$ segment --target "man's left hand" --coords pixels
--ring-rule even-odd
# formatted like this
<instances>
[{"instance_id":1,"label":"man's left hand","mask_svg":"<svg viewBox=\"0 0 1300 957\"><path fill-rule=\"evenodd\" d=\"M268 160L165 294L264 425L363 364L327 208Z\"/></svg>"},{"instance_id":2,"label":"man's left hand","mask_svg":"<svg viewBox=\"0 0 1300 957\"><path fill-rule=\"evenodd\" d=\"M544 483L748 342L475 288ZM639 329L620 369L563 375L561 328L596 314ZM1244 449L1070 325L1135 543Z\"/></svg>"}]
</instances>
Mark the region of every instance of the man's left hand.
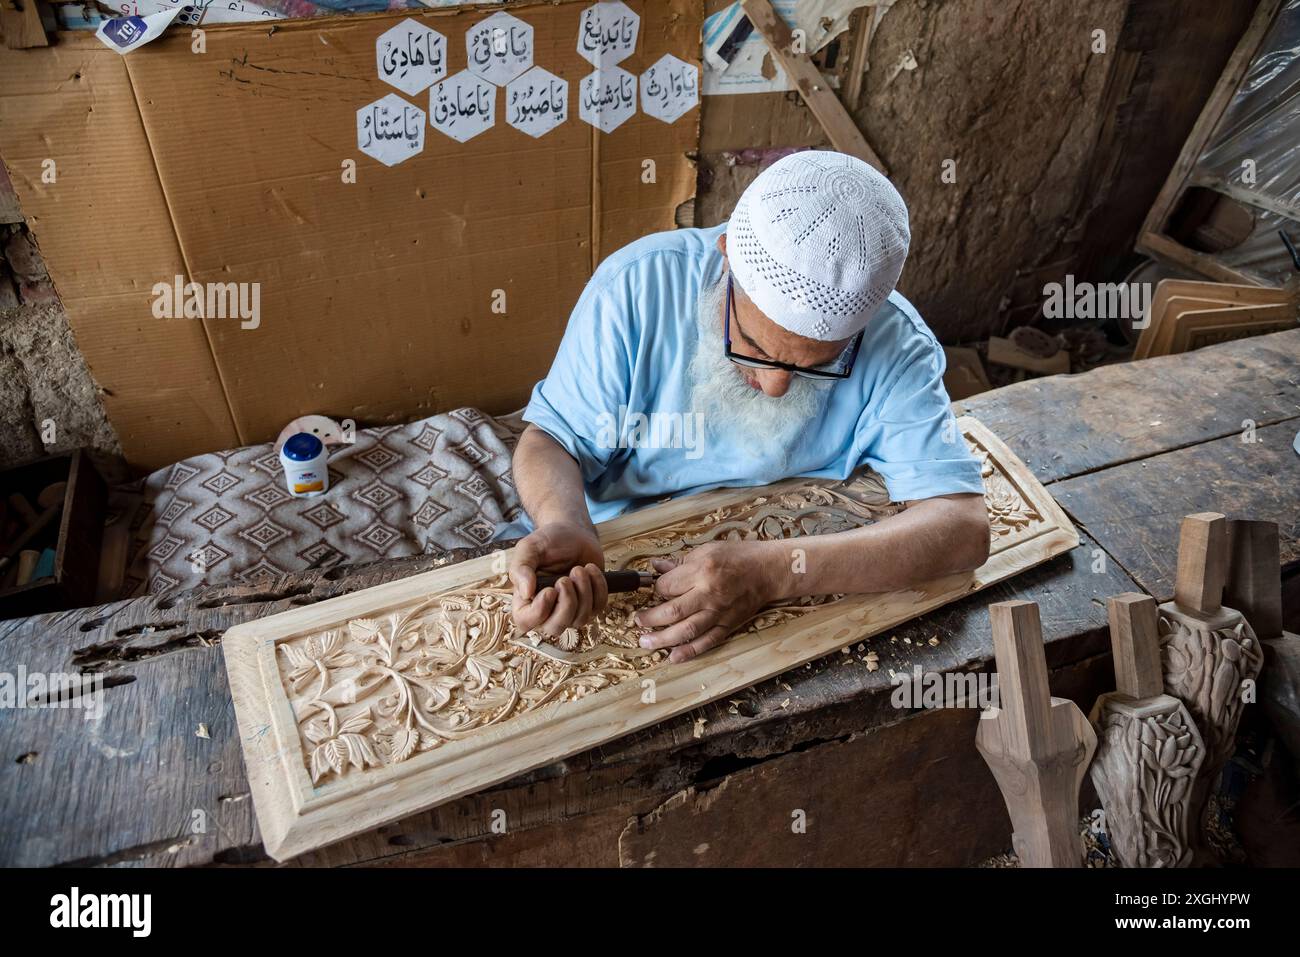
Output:
<instances>
[{"instance_id":1,"label":"man's left hand","mask_svg":"<svg viewBox=\"0 0 1300 957\"><path fill-rule=\"evenodd\" d=\"M642 648L671 648L670 661L677 663L687 661L723 642L777 596L768 565L770 554L759 542L725 542L703 545L692 550L680 563L658 560L654 562L655 570L662 573L655 586L656 594L668 600L637 613L636 623L648 631L641 639Z\"/></svg>"}]
</instances>

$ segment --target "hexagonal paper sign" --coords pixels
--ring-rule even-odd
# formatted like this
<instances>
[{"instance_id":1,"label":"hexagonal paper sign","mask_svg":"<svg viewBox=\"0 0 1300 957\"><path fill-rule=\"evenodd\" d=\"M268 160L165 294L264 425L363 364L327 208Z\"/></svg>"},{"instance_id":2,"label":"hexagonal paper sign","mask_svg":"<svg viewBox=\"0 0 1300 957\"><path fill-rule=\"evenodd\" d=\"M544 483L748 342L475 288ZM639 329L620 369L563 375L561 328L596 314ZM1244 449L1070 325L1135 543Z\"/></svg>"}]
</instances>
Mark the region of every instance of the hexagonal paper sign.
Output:
<instances>
[{"instance_id":1,"label":"hexagonal paper sign","mask_svg":"<svg viewBox=\"0 0 1300 957\"><path fill-rule=\"evenodd\" d=\"M500 12L487 18L469 29L466 34L467 65L470 71L494 84L505 85L525 72L533 65L534 39L531 25L508 13Z\"/></svg>"},{"instance_id":2,"label":"hexagonal paper sign","mask_svg":"<svg viewBox=\"0 0 1300 957\"><path fill-rule=\"evenodd\" d=\"M673 123L697 104L699 95L699 73L697 67L672 55L665 55L642 74L640 80L642 111L666 123Z\"/></svg>"},{"instance_id":3,"label":"hexagonal paper sign","mask_svg":"<svg viewBox=\"0 0 1300 957\"><path fill-rule=\"evenodd\" d=\"M580 84L580 115L583 120L607 133L611 132L633 115L636 111L637 77L618 66L608 70L597 70L583 78Z\"/></svg>"},{"instance_id":4,"label":"hexagonal paper sign","mask_svg":"<svg viewBox=\"0 0 1300 957\"><path fill-rule=\"evenodd\" d=\"M431 88L430 94L430 126L460 142L464 142L494 125L495 115L496 87L465 69Z\"/></svg>"},{"instance_id":5,"label":"hexagonal paper sign","mask_svg":"<svg viewBox=\"0 0 1300 957\"><path fill-rule=\"evenodd\" d=\"M506 91L506 119L510 125L536 138L543 135L568 119L568 82L555 76L541 67L535 67L509 84Z\"/></svg>"},{"instance_id":6,"label":"hexagonal paper sign","mask_svg":"<svg viewBox=\"0 0 1300 957\"><path fill-rule=\"evenodd\" d=\"M599 2L585 9L580 20L577 49L581 55L599 69L613 67L635 52L639 30L639 16L620 0L612 2Z\"/></svg>"},{"instance_id":7,"label":"hexagonal paper sign","mask_svg":"<svg viewBox=\"0 0 1300 957\"><path fill-rule=\"evenodd\" d=\"M416 95L447 75L446 39L442 35L412 19L402 21L379 36L376 45L378 73L380 78L408 95Z\"/></svg>"},{"instance_id":8,"label":"hexagonal paper sign","mask_svg":"<svg viewBox=\"0 0 1300 957\"><path fill-rule=\"evenodd\" d=\"M362 108L357 111L357 146L362 152L391 167L423 150L426 118L424 112L395 94L388 95Z\"/></svg>"}]
</instances>

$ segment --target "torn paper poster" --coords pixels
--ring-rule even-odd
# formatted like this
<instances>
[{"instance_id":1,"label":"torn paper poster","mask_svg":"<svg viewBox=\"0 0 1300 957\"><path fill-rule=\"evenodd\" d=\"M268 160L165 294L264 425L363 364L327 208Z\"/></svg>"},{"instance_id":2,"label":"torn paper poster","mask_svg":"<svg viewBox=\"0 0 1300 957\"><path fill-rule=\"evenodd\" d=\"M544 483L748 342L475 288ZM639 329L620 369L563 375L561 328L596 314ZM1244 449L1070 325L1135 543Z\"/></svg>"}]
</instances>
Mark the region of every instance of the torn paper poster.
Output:
<instances>
[{"instance_id":1,"label":"torn paper poster","mask_svg":"<svg viewBox=\"0 0 1300 957\"><path fill-rule=\"evenodd\" d=\"M145 0L114 0L109 5L118 13L124 16L147 17L152 14L189 7L196 12L177 17L177 23L190 26L245 22L267 19L284 19L289 15L254 2L241 0Z\"/></svg>"},{"instance_id":2,"label":"torn paper poster","mask_svg":"<svg viewBox=\"0 0 1300 957\"><path fill-rule=\"evenodd\" d=\"M782 91L794 88L782 68L771 55L765 40L750 24L738 1L705 20L703 31L703 51L705 64L703 90L706 95ZM819 51L848 28L850 14L857 8L867 6L876 7L876 21L896 0L773 0L774 11L795 31L802 31L804 51L811 54Z\"/></svg>"},{"instance_id":3,"label":"torn paper poster","mask_svg":"<svg viewBox=\"0 0 1300 957\"><path fill-rule=\"evenodd\" d=\"M753 29L738 1L705 19L702 32L704 65L703 94L710 95L782 91L793 88L782 68L769 54L769 50L763 37ZM795 0L774 0L773 8L793 29Z\"/></svg>"},{"instance_id":4,"label":"torn paper poster","mask_svg":"<svg viewBox=\"0 0 1300 957\"><path fill-rule=\"evenodd\" d=\"M121 55L128 53L160 36L174 20L183 17L182 22L198 23L199 10L191 6L179 7L142 16L135 15L114 18L101 23L95 35L108 47Z\"/></svg>"},{"instance_id":5,"label":"torn paper poster","mask_svg":"<svg viewBox=\"0 0 1300 957\"><path fill-rule=\"evenodd\" d=\"M248 22L266 19L285 19L290 15L255 3L241 0L211 0L203 4L203 16L201 21L204 25Z\"/></svg>"},{"instance_id":6,"label":"torn paper poster","mask_svg":"<svg viewBox=\"0 0 1300 957\"><path fill-rule=\"evenodd\" d=\"M836 37L848 29L850 16L854 9L867 6L876 7L876 22L878 26L880 16L892 6L895 0L798 0L795 9L795 28L804 30L807 51L812 53L821 49Z\"/></svg>"}]
</instances>

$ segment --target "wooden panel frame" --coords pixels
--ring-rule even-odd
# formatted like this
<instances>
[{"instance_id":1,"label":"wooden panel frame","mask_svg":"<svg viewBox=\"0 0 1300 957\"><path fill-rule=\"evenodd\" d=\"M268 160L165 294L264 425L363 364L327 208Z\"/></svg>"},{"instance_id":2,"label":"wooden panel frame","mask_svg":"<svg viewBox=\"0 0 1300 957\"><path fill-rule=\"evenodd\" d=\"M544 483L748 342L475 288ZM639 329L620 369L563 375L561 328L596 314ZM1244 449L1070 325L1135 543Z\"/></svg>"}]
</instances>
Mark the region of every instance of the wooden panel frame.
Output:
<instances>
[{"instance_id":1,"label":"wooden panel frame","mask_svg":"<svg viewBox=\"0 0 1300 957\"><path fill-rule=\"evenodd\" d=\"M972 417L958 420L963 435L985 462L986 494L995 535L989 559L980 569L897 592L839 597L800 607L773 610L769 624L751 627L693 662L673 666L629 651L634 679L608 683L591 693L517 712L506 706L506 719L429 750L357 769L344 768L315 785L301 730L307 720L295 712L276 651L281 643L317 639L316 656L322 659L321 635L333 628L340 634L359 622L375 625L378 617L404 611L501 576L505 551L234 627L224 635L223 647L253 799L265 847L272 857L283 860L491 786L705 704L880 632L1028 569L1077 546L1080 539L1067 516L1025 466L996 436ZM838 500L852 484L796 479L759 489L725 489L663 503L600 525L609 564L623 567L648 554L680 549L684 524L711 519L716 534L738 510L766 512L785 495L816 502ZM653 674L655 694L645 702L642 677ZM396 645L408 632L395 621L390 629ZM632 542L661 546L638 552Z\"/></svg>"},{"instance_id":2,"label":"wooden panel frame","mask_svg":"<svg viewBox=\"0 0 1300 957\"><path fill-rule=\"evenodd\" d=\"M1183 266L1208 277L1222 282L1261 285L1258 278L1223 264L1210 255L1190 249L1168 236L1163 231L1170 216L1186 188L1193 169L1213 135L1285 0L1260 0L1253 19L1238 44L1191 132L1139 232L1136 250L1160 260Z\"/></svg>"},{"instance_id":3,"label":"wooden panel frame","mask_svg":"<svg viewBox=\"0 0 1300 957\"><path fill-rule=\"evenodd\" d=\"M1164 279L1158 283L1147 312L1147 325L1141 332L1132 357L1135 360L1168 353L1154 351L1157 342L1163 339L1162 327L1169 307L1176 299L1192 299L1214 303L1222 303L1224 308L1235 305L1258 304L1277 304L1291 301L1288 292L1278 288L1248 284L1216 283L1205 281Z\"/></svg>"}]
</instances>

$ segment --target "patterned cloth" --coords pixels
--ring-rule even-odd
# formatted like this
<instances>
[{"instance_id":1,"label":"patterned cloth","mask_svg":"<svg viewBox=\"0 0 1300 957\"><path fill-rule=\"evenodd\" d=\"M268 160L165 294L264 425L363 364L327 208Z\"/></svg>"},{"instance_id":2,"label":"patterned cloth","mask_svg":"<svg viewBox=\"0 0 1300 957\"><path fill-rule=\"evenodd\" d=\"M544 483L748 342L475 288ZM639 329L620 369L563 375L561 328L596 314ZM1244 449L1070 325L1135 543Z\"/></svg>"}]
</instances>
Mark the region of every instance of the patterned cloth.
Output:
<instances>
[{"instance_id":1,"label":"patterned cloth","mask_svg":"<svg viewBox=\"0 0 1300 957\"><path fill-rule=\"evenodd\" d=\"M521 512L510 470L512 450L524 425L518 413L497 420L469 407L404 425L361 430L352 444L332 447L329 459L329 490L322 496L296 499L288 494L278 454L271 443L189 458L114 491L112 506L118 520L131 522L131 549L120 597L185 590L202 585L265 583L287 573L487 544L499 522L515 520Z\"/></svg>"}]
</instances>

